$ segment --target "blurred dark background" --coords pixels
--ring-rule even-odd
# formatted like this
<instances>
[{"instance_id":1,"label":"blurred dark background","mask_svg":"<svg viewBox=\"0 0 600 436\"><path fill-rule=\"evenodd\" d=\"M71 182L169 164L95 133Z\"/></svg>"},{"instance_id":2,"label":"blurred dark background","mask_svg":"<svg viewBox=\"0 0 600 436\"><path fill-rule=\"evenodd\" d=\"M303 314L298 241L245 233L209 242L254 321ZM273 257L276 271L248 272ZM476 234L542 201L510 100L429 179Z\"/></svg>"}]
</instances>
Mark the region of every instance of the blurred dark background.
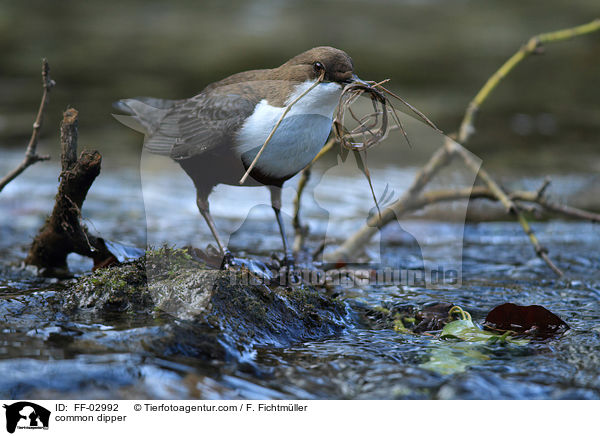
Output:
<instances>
[{"instance_id":1,"label":"blurred dark background","mask_svg":"<svg viewBox=\"0 0 600 436\"><path fill-rule=\"evenodd\" d=\"M267 0L239 1L176 1L122 0L49 2L45 0L0 1L0 147L25 147L40 96L40 58L48 57L56 83L46 118L40 151L57 156L58 126L62 111L71 104L80 111L80 144L102 151L108 166L138 158L142 138L113 120L111 103L120 98L145 95L167 98L191 97L211 82L241 70L276 66L294 55L316 45L331 45L345 50L353 57L360 77L375 80L391 78L391 87L431 117L446 132L455 131L470 99L494 71L532 35L585 23L600 15L598 0L570 0L524 1L476 0L285 1ZM545 54L525 60L492 95L477 119L477 133L468 146L488 164L557 171L599 172L600 162L597 151L600 128L600 33L548 46Z\"/></svg>"}]
</instances>

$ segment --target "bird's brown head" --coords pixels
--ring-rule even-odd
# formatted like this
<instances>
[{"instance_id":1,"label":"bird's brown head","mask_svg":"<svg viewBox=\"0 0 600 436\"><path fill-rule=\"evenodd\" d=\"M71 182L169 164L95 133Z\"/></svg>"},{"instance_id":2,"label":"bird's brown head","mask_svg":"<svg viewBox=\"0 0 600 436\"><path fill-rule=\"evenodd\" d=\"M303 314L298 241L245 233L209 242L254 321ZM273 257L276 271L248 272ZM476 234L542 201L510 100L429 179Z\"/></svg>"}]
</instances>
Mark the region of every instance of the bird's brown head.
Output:
<instances>
[{"instance_id":1,"label":"bird's brown head","mask_svg":"<svg viewBox=\"0 0 600 436\"><path fill-rule=\"evenodd\" d=\"M341 50L331 47L323 46L310 49L294 57L281 66L278 70L284 70L286 75L289 75L289 79L301 81L308 80L314 80L324 74L324 81L346 84L352 82L355 77L353 61L348 54Z\"/></svg>"}]
</instances>

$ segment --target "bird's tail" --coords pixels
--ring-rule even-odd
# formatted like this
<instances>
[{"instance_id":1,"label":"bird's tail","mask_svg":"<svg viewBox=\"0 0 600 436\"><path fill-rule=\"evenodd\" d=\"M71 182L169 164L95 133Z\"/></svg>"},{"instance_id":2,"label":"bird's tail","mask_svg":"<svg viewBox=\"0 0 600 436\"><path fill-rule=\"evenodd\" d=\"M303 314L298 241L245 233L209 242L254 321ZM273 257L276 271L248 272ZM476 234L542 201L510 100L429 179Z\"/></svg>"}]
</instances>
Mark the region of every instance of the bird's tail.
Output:
<instances>
[{"instance_id":1,"label":"bird's tail","mask_svg":"<svg viewBox=\"0 0 600 436\"><path fill-rule=\"evenodd\" d=\"M132 129L142 133L147 136L151 136L155 130L169 111L179 100L171 100L159 99L148 97L136 97L138 98L124 99L113 103L113 107L124 114L112 114L114 118L123 124Z\"/></svg>"}]
</instances>

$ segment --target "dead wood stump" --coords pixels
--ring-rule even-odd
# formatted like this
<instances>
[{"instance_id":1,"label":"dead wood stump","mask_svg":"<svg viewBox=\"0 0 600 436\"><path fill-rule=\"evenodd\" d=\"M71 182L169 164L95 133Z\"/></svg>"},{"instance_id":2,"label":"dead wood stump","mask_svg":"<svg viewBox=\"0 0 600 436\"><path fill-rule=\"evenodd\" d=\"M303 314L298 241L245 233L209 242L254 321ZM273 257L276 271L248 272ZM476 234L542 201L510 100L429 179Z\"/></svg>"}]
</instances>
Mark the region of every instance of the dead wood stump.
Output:
<instances>
[{"instance_id":1,"label":"dead wood stump","mask_svg":"<svg viewBox=\"0 0 600 436\"><path fill-rule=\"evenodd\" d=\"M102 238L91 235L85 226L81 224L81 209L89 189L100 172L102 156L96 151L83 151L77 159L78 111L70 107L64 112L61 127L61 157L62 169L60 175L60 181L53 210L38 234L34 239L25 262L26 264L37 266L43 275L60 276L70 276L67 261L68 253L75 253L92 258L95 266L103 265L117 261L107 248Z\"/></svg>"}]
</instances>

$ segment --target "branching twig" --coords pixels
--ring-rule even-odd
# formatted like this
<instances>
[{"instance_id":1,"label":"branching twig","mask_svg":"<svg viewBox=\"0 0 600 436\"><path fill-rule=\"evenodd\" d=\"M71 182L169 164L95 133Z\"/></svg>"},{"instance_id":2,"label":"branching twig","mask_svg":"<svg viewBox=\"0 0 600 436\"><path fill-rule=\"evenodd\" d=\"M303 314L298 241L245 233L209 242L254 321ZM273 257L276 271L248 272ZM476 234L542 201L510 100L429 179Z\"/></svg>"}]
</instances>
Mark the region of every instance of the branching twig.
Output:
<instances>
[{"instance_id":1,"label":"branching twig","mask_svg":"<svg viewBox=\"0 0 600 436\"><path fill-rule=\"evenodd\" d=\"M42 63L42 75L43 93L37 115L33 125L33 129L31 137L27 147L23 161L14 169L8 174L0 180L0 192L9 183L24 171L28 167L39 161L49 160L51 156L41 155L37 155L37 147L39 135L43 121L44 111L49 99L49 93L55 82L50 78L49 71L49 66L47 60L43 58Z\"/></svg>"},{"instance_id":2,"label":"branching twig","mask_svg":"<svg viewBox=\"0 0 600 436\"><path fill-rule=\"evenodd\" d=\"M431 204L442 201L450 201L463 198L486 198L498 201L504 206L507 212L513 214L527 235L536 252L560 278L565 274L548 258L547 251L539 242L516 201L535 203L547 210L568 216L598 222L600 215L550 201L543 196L549 182L548 180L537 192L515 192L509 195L492 178L471 156L466 149L459 144L447 138L443 146L433 155L425 166L420 170L408 191L397 201L384 210L381 215L371 217L368 222L333 252L326 254L325 261L344 261L350 254L359 251L382 226L407 212L419 209ZM519 62L531 54L539 52L543 43L559 41L600 30L600 18L589 23L572 28L538 35L533 37L498 70L492 75L470 103L460 127L458 137L459 142L464 143L468 140L474 131L473 126L474 115L483 103L506 75L512 71ZM424 187L442 167L446 166L454 155L460 156L467 166L477 173L479 178L486 186L460 190L432 191L420 194ZM297 200L297 205L303 190L299 190Z\"/></svg>"},{"instance_id":3,"label":"branching twig","mask_svg":"<svg viewBox=\"0 0 600 436\"><path fill-rule=\"evenodd\" d=\"M559 203L548 199L544 196L540 194L541 189L535 192L523 191L515 191L508 196L513 200L519 202L528 202L535 203L542 207L544 210L572 218L590 221L593 222L600 223L600 214L587 211L577 208Z\"/></svg>"},{"instance_id":4,"label":"branching twig","mask_svg":"<svg viewBox=\"0 0 600 436\"><path fill-rule=\"evenodd\" d=\"M343 261L353 254L361 250L381 227L410 210L423 207L428 204L427 196L423 196L419 199L418 195L429 181L435 176L439 170L448 164L453 155L460 156L467 166L475 172L479 171L478 176L487 187L487 196L491 195L503 205L508 213L514 214L527 235L535 250L537 255L544 260L553 271L561 277L565 274L547 257L547 250L539 242L523 214L511 199L497 184L484 169L480 168L479 163L475 161L464 147L457 143L448 139L443 147L439 149L417 175L408 191L396 202L382 212L381 217L372 217L363 227L344 242L338 249L326 255L327 261ZM448 191L456 193L460 191Z\"/></svg>"},{"instance_id":5,"label":"branching twig","mask_svg":"<svg viewBox=\"0 0 600 436\"><path fill-rule=\"evenodd\" d=\"M447 141L445 146L438 149L423 168L419 172L414 179L412 184L401 198L381 212L381 216L377 215L372 216L358 231L345 240L343 244L334 251L325 255L324 260L333 262L344 261L352 254L361 250L381 227L392 221L394 217L402 215L409 206L415 201L416 197L426 185L438 172L442 168L447 165L452 158L455 152L453 142Z\"/></svg>"},{"instance_id":6,"label":"branching twig","mask_svg":"<svg viewBox=\"0 0 600 436\"><path fill-rule=\"evenodd\" d=\"M537 35L533 37L512 56L491 76L469 104L459 129L458 142L465 144L474 132L473 124L475 115L484 101L488 98L491 93L506 76L524 59L530 55L535 53L539 53L543 44L548 43L567 40L574 37L594 32L600 30L600 19L596 19L589 23L571 28Z\"/></svg>"},{"instance_id":7,"label":"branching twig","mask_svg":"<svg viewBox=\"0 0 600 436\"><path fill-rule=\"evenodd\" d=\"M382 217L374 216L356 233L333 252L326 254L325 260L329 262L337 262L344 261L356 249L361 249L375 232L370 230L382 227L395 219L412 212L417 211L434 204L467 199L486 199L492 201L499 201L495 192L488 187L482 186L476 186L472 188L442 189L431 190L417 195L404 197L382 211ZM557 208L555 203L551 203L542 198L537 197L537 192L531 191L516 191L509 194L513 200L536 204L549 211L561 214L568 217L580 218L579 213L589 214L588 218L594 221L600 220L600 215L583 211L563 205ZM359 236L365 238L359 241Z\"/></svg>"},{"instance_id":8,"label":"branching twig","mask_svg":"<svg viewBox=\"0 0 600 436\"><path fill-rule=\"evenodd\" d=\"M466 149L458 144L456 144L456 152L471 169L477 173L479 179L483 181L496 198L506 208L507 212L514 214L533 246L537 255L544 260L557 276L561 277L565 275L552 261L548 256L548 250L539 243L539 241L521 210L490 176L487 171L480 167L479 163L475 162Z\"/></svg>"},{"instance_id":9,"label":"branching twig","mask_svg":"<svg viewBox=\"0 0 600 436\"><path fill-rule=\"evenodd\" d=\"M524 59L530 55L541 52L543 44L553 42L562 41L600 30L600 18L589 23L571 28L535 35L512 56L491 76L469 104L459 129L458 139L459 143L466 143L474 132L474 116L484 102L503 79ZM505 207L514 214L533 245L537 255L544 260L553 271L561 278L564 274L549 258L545 247L541 246L527 220L516 204L509 198L484 169L480 169L478 176L492 191ZM467 157L466 153L460 152L463 158ZM465 159L465 163L469 164L469 159Z\"/></svg>"}]
</instances>

